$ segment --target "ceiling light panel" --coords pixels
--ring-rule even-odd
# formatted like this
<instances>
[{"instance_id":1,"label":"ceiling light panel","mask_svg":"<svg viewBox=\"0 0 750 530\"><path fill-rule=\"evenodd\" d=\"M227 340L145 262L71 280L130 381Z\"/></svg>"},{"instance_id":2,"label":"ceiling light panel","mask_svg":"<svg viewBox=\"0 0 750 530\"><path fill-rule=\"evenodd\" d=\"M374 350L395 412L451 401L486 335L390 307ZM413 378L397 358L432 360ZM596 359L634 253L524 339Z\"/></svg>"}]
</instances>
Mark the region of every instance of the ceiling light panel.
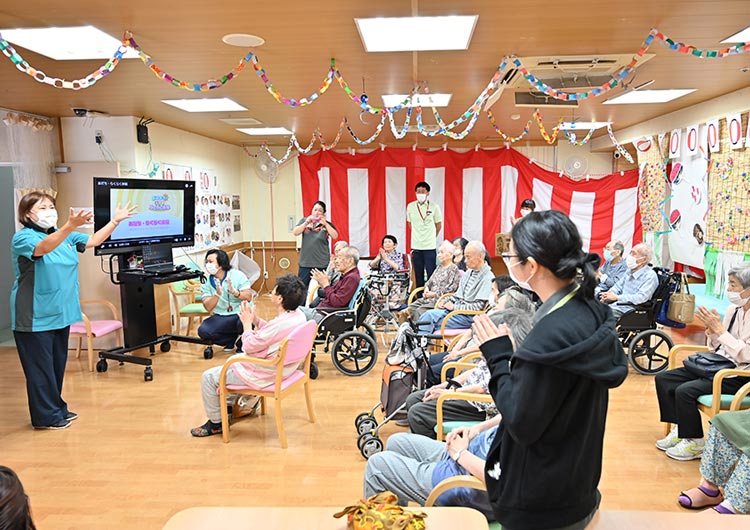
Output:
<instances>
[{"instance_id":1,"label":"ceiling light panel","mask_svg":"<svg viewBox=\"0 0 750 530\"><path fill-rule=\"evenodd\" d=\"M750 42L750 26L739 32L721 41L721 43L743 43Z\"/></svg>"},{"instance_id":2,"label":"ceiling light panel","mask_svg":"<svg viewBox=\"0 0 750 530\"><path fill-rule=\"evenodd\" d=\"M404 17L354 18L366 52L424 51L457 50L467 50L478 18L477 15L465 16Z\"/></svg>"},{"instance_id":3,"label":"ceiling light panel","mask_svg":"<svg viewBox=\"0 0 750 530\"><path fill-rule=\"evenodd\" d=\"M415 94L405 106L410 107L447 107L451 100L452 94L436 93L432 94ZM402 104L409 99L409 94L391 94L381 96L385 107L394 107Z\"/></svg>"},{"instance_id":4,"label":"ceiling light panel","mask_svg":"<svg viewBox=\"0 0 750 530\"><path fill-rule=\"evenodd\" d=\"M682 97L695 91L695 89L663 89L661 90L641 90L626 92L620 95L605 101L604 104L637 104L664 103Z\"/></svg>"},{"instance_id":5,"label":"ceiling light panel","mask_svg":"<svg viewBox=\"0 0 750 530\"><path fill-rule=\"evenodd\" d=\"M18 29L0 29L0 33L4 39L15 45L56 60L73 60L106 59L111 58L122 43L116 38L107 34L93 26L78 26L76 27L26 28ZM137 58L138 54L129 47L123 58Z\"/></svg>"},{"instance_id":6,"label":"ceiling light panel","mask_svg":"<svg viewBox=\"0 0 750 530\"><path fill-rule=\"evenodd\" d=\"M251 128L238 128L237 130L243 133L248 135L255 136L292 135L293 133L287 129L283 127L255 127Z\"/></svg>"},{"instance_id":7,"label":"ceiling light panel","mask_svg":"<svg viewBox=\"0 0 750 530\"><path fill-rule=\"evenodd\" d=\"M187 112L220 112L243 111L249 110L247 108L228 98L202 98L200 99L188 99L162 100L162 102L180 109Z\"/></svg>"}]
</instances>

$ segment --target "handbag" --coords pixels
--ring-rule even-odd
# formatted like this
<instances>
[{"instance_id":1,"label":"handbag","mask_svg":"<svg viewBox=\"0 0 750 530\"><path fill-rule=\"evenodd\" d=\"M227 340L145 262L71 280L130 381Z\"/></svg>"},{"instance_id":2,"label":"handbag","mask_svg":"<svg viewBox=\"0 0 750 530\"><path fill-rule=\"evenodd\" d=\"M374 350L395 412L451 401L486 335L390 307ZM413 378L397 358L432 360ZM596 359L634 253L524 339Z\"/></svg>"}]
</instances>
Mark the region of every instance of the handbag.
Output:
<instances>
[{"instance_id":1,"label":"handbag","mask_svg":"<svg viewBox=\"0 0 750 530\"><path fill-rule=\"evenodd\" d=\"M707 379L713 379L717 372L723 369L729 369L736 368L736 363L717 353L713 352L698 352L687 357L683 362L683 366L694 376ZM739 308L735 310L731 319L727 330L731 329L736 319Z\"/></svg>"},{"instance_id":2,"label":"handbag","mask_svg":"<svg viewBox=\"0 0 750 530\"><path fill-rule=\"evenodd\" d=\"M680 329L686 327L686 324L681 322L677 322L668 318L667 313L671 296L677 287L677 284L670 281L669 288L664 298L659 306L658 311L655 317L655 321L659 324L670 327Z\"/></svg>"},{"instance_id":3,"label":"handbag","mask_svg":"<svg viewBox=\"0 0 750 530\"><path fill-rule=\"evenodd\" d=\"M694 318L695 306L695 295L689 293L689 289L686 276L683 272L681 275L681 283L679 288L673 293L670 296L667 313L669 319L677 322L686 323L692 322Z\"/></svg>"}]
</instances>

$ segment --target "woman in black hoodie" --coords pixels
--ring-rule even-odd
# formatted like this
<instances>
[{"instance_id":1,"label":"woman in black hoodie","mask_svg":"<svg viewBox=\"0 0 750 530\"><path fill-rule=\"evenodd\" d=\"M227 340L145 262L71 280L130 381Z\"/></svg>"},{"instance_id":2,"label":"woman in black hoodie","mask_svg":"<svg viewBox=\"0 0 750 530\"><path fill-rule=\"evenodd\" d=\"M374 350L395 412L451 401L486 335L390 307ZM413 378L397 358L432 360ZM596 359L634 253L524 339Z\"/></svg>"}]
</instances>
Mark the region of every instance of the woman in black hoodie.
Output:
<instances>
[{"instance_id":1,"label":"woman in black hoodie","mask_svg":"<svg viewBox=\"0 0 750 530\"><path fill-rule=\"evenodd\" d=\"M609 308L593 298L600 256L584 253L578 229L567 216L557 211L530 212L513 226L509 252L503 256L510 274L518 284L535 292L543 301L534 318L534 327L515 353L504 326L497 327L484 316L477 316L473 327L492 373L489 389L503 419L489 453L485 470L488 491L496 518L506 530L557 529L582 529L591 521L601 498L597 488L601 473L602 451L609 389L619 386L628 374L626 356L616 336L614 318Z\"/></svg>"}]
</instances>

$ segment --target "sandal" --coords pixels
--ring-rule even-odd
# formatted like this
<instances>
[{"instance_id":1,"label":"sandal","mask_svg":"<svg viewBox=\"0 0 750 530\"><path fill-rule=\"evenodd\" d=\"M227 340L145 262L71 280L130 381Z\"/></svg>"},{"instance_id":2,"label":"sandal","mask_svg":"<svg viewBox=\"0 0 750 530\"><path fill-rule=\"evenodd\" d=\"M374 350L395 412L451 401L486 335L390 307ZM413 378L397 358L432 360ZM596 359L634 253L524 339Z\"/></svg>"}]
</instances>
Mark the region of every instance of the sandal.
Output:
<instances>
[{"instance_id":1,"label":"sandal","mask_svg":"<svg viewBox=\"0 0 750 530\"><path fill-rule=\"evenodd\" d=\"M199 427L193 428L190 432L192 436L197 437L205 437L220 434L222 434L222 427L220 423L218 424L213 423L210 419L205 424Z\"/></svg>"},{"instance_id":2,"label":"sandal","mask_svg":"<svg viewBox=\"0 0 750 530\"><path fill-rule=\"evenodd\" d=\"M678 503L682 506L689 509L696 509L718 505L724 500L723 496L719 490L712 490L702 486L698 486L698 487L682 492L678 498Z\"/></svg>"},{"instance_id":3,"label":"sandal","mask_svg":"<svg viewBox=\"0 0 750 530\"><path fill-rule=\"evenodd\" d=\"M713 507L713 511L714 510L720 514L735 514L737 513L727 507L722 504Z\"/></svg>"}]
</instances>

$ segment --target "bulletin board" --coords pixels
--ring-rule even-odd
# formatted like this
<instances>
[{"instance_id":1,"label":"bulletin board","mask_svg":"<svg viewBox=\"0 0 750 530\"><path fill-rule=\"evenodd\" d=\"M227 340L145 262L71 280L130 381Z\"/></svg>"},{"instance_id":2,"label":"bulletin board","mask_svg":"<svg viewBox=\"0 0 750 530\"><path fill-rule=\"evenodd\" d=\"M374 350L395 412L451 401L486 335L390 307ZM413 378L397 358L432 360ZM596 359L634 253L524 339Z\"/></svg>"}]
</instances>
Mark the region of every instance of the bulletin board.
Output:
<instances>
[{"instance_id":1,"label":"bulletin board","mask_svg":"<svg viewBox=\"0 0 750 530\"><path fill-rule=\"evenodd\" d=\"M708 187L709 209L707 221L706 245L715 250L745 253L750 252L750 145L736 149L731 148L725 119L721 119L719 125L721 142L719 151L711 154L709 165L709 176ZM748 130L748 114L741 115L743 133Z\"/></svg>"},{"instance_id":2,"label":"bulletin board","mask_svg":"<svg viewBox=\"0 0 750 530\"><path fill-rule=\"evenodd\" d=\"M639 204L644 232L657 233L662 232L665 227L665 221L661 211L663 207L663 202L667 199L666 146L663 135L659 138L649 137L636 142L636 147L641 176L638 190L639 196Z\"/></svg>"},{"instance_id":3,"label":"bulletin board","mask_svg":"<svg viewBox=\"0 0 750 530\"><path fill-rule=\"evenodd\" d=\"M220 180L213 170L204 168L184 166L173 164L163 163L162 178L166 180L190 180L196 182L195 212L195 246L184 248L188 252L198 252L233 243L235 231L239 231L241 227L239 222L240 210L239 196L232 196L224 191L220 184Z\"/></svg>"}]
</instances>

